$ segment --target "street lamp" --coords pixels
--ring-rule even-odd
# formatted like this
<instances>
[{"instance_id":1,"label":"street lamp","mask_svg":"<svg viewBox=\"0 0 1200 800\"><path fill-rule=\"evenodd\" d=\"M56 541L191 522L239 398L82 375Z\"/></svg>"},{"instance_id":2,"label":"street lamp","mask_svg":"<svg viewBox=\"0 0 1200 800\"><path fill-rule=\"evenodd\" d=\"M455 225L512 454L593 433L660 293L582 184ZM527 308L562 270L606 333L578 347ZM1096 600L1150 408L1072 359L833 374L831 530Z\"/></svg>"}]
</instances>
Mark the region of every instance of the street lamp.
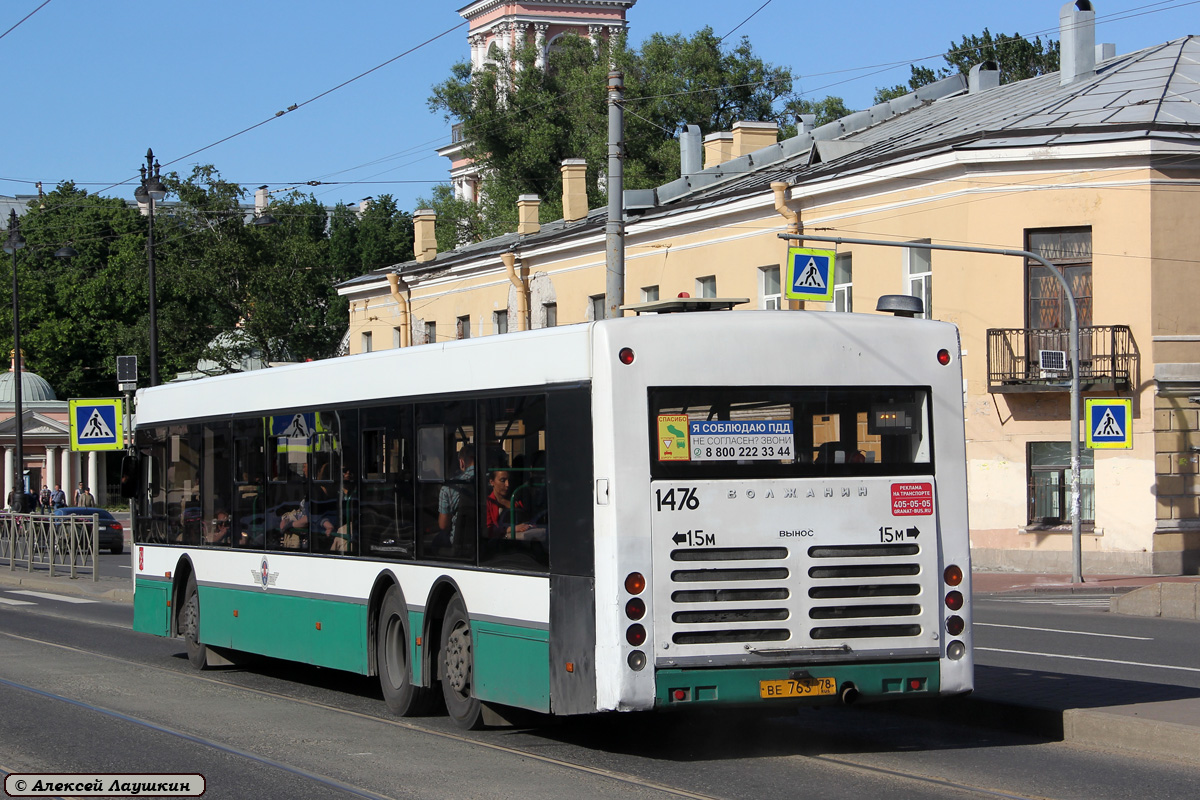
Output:
<instances>
[{"instance_id":1,"label":"street lamp","mask_svg":"<svg viewBox=\"0 0 1200 800\"><path fill-rule=\"evenodd\" d=\"M19 223L15 209L10 209L8 236L4 245L4 252L12 254L12 299L14 370L15 433L14 476L12 511L19 513L24 511L23 450L23 419L21 375L22 371L20 341L19 298L16 252L25 247L26 241L19 231Z\"/></svg>"},{"instance_id":2,"label":"street lamp","mask_svg":"<svg viewBox=\"0 0 1200 800\"><path fill-rule=\"evenodd\" d=\"M149 318L150 376L150 386L159 386L157 347L158 349L154 230L154 215L155 203L165 198L167 190L160 177L160 165L154 158L152 149L147 149L146 164L140 168L141 176L140 186L135 189L135 199L140 203L147 203L149 211L148 217L149 229L147 250L148 256Z\"/></svg>"}]
</instances>

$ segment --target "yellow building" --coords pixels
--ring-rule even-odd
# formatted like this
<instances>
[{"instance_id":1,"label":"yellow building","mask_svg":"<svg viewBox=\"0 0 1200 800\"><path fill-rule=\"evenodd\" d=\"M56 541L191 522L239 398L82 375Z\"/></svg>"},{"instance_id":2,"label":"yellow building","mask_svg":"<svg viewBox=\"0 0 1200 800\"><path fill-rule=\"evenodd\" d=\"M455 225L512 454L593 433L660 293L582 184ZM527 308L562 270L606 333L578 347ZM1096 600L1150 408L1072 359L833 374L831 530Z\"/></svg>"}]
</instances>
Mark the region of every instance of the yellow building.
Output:
<instances>
[{"instance_id":1,"label":"yellow building","mask_svg":"<svg viewBox=\"0 0 1200 800\"><path fill-rule=\"evenodd\" d=\"M749 297L754 308L789 308L779 289L790 224L809 234L1035 251L1061 268L1071 285L1081 326L1080 381L1086 398L1130 398L1132 449L1082 450L1084 573L1161 574L1196 572L1200 565L1200 330L1200 99L1190 72L1200 60L1200 38L1186 37L1124 56L1094 41L1094 12L1064 6L1063 72L1001 86L993 64L979 65L968 78L957 76L781 142L772 127L752 122L706 138L706 167L652 191L626 192L626 303L677 295ZM1065 297L1045 268L1019 257L858 245L839 246L833 303L808 302L804 312L871 313L880 294L921 296L929 316L958 324L961 332L973 555L977 567L1063 573L1071 572L1069 418ZM520 233L437 254L430 213L417 213L417 259L347 281L339 289L350 301L350 353L582 322L604 315L606 210L588 210L582 188L582 161L564 163L566 219L538 227L535 197L524 197ZM746 342L747 358L769 358L771 349L797 343Z\"/></svg>"}]
</instances>

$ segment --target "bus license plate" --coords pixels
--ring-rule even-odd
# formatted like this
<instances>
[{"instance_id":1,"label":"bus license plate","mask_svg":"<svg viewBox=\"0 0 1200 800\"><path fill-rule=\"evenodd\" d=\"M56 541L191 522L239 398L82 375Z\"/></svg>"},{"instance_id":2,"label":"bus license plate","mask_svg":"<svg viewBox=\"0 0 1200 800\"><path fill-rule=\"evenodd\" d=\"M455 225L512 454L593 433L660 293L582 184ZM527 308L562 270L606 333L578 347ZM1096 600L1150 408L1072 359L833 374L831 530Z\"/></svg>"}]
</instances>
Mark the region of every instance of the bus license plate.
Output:
<instances>
[{"instance_id":1,"label":"bus license plate","mask_svg":"<svg viewBox=\"0 0 1200 800\"><path fill-rule=\"evenodd\" d=\"M766 680L760 681L760 696L765 699L778 698L787 698L836 695L836 680L832 677L816 677L812 678L777 680Z\"/></svg>"}]
</instances>

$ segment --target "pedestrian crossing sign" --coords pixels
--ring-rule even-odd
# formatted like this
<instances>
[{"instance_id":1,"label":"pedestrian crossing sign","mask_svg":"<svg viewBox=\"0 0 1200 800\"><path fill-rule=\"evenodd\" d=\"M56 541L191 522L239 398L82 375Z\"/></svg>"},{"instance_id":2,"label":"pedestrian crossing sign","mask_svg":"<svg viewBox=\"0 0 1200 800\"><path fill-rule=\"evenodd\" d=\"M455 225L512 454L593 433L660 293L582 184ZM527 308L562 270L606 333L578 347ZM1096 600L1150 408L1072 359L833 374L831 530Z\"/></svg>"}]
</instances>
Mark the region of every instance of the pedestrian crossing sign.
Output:
<instances>
[{"instance_id":1,"label":"pedestrian crossing sign","mask_svg":"<svg viewBox=\"0 0 1200 800\"><path fill-rule=\"evenodd\" d=\"M835 251L793 247L788 250L785 291L785 296L789 299L823 301L827 302L833 300Z\"/></svg>"},{"instance_id":2,"label":"pedestrian crossing sign","mask_svg":"<svg viewBox=\"0 0 1200 800\"><path fill-rule=\"evenodd\" d=\"M1090 398L1085 400L1085 413L1086 447L1093 449L1132 449L1132 416L1130 399L1108 399Z\"/></svg>"},{"instance_id":3,"label":"pedestrian crossing sign","mask_svg":"<svg viewBox=\"0 0 1200 800\"><path fill-rule=\"evenodd\" d=\"M109 399L69 399L70 449L74 451L124 450L123 401L120 397Z\"/></svg>"}]
</instances>

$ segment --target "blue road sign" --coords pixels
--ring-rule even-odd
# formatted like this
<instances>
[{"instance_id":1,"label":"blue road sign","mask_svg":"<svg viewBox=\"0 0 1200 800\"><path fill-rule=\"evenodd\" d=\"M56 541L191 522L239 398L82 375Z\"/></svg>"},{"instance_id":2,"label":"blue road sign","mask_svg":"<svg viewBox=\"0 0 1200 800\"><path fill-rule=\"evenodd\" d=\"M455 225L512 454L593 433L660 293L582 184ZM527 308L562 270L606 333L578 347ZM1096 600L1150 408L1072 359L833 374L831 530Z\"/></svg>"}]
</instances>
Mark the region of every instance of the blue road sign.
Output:
<instances>
[{"instance_id":1,"label":"blue road sign","mask_svg":"<svg viewBox=\"0 0 1200 800\"><path fill-rule=\"evenodd\" d=\"M1085 400L1085 415L1086 447L1094 449L1132 449L1132 426L1131 409L1132 401L1128 399L1108 399L1090 398Z\"/></svg>"},{"instance_id":2,"label":"blue road sign","mask_svg":"<svg viewBox=\"0 0 1200 800\"><path fill-rule=\"evenodd\" d=\"M789 248L785 289L785 296L789 299L823 301L827 302L833 300L833 269L836 256L836 251L794 247Z\"/></svg>"},{"instance_id":3,"label":"blue road sign","mask_svg":"<svg viewBox=\"0 0 1200 800\"><path fill-rule=\"evenodd\" d=\"M69 401L70 445L73 451L108 450L121 450L124 446L123 411L123 401L119 397L110 399L73 399Z\"/></svg>"}]
</instances>

